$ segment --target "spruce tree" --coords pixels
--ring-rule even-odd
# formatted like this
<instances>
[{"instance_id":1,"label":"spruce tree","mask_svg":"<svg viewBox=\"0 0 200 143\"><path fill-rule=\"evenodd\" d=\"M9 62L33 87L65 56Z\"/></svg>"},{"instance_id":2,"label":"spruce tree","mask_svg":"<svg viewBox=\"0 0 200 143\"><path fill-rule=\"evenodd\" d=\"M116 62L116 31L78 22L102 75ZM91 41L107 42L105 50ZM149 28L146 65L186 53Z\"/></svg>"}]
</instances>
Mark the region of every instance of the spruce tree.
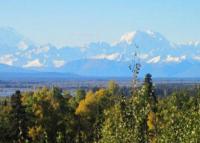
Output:
<instances>
[{"instance_id":1,"label":"spruce tree","mask_svg":"<svg viewBox=\"0 0 200 143\"><path fill-rule=\"evenodd\" d=\"M157 103L157 98L155 94L153 85L152 78L151 74L146 74L144 82L144 84L146 92L145 92L147 95L148 105L150 109L149 108L149 112L147 116L147 124L145 123L147 126L145 126L145 128L148 138L149 142L156 142L157 129L156 122Z\"/></svg>"},{"instance_id":2,"label":"spruce tree","mask_svg":"<svg viewBox=\"0 0 200 143\"><path fill-rule=\"evenodd\" d=\"M22 104L21 99L21 95L20 91L16 91L16 93L11 96L11 106L12 108L10 113L11 119L10 117L11 121L11 130L10 132L11 138L17 142L21 143L26 141L28 139L27 136L27 128L26 124L27 122L27 118L25 110L25 108Z\"/></svg>"}]
</instances>

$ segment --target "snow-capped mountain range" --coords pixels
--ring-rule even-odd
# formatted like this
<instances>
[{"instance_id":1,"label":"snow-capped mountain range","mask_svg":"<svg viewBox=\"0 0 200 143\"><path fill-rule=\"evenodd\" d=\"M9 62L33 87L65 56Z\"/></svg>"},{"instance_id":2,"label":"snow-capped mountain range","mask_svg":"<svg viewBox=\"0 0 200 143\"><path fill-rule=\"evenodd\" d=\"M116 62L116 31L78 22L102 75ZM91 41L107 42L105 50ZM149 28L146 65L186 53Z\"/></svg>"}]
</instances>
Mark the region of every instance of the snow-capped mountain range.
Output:
<instances>
[{"instance_id":1,"label":"snow-capped mountain range","mask_svg":"<svg viewBox=\"0 0 200 143\"><path fill-rule=\"evenodd\" d=\"M114 43L101 42L93 43L80 47L71 47L67 46L59 48L51 44L41 45L37 44L19 33L14 28L0 28L0 72L5 72L6 69L10 72L12 71L12 67L16 69L24 71L28 71L35 70L33 71L72 73L85 76L130 76L131 73L128 67L132 62L136 44L139 48L137 50L139 59L142 65L140 76L142 76L148 72L152 73L156 77L200 77L200 42L193 42L182 44L174 43L168 40L162 35L159 33L148 30L146 31L140 31L130 32L123 35ZM10 67L8 68L3 68L4 67Z\"/></svg>"}]
</instances>

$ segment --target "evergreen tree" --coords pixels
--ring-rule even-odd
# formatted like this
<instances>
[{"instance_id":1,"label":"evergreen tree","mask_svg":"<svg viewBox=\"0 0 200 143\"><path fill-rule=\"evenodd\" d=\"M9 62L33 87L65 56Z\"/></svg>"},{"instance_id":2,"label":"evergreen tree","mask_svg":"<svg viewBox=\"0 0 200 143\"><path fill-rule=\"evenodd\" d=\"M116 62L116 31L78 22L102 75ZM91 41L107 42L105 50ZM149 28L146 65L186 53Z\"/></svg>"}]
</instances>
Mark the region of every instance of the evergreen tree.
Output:
<instances>
[{"instance_id":1,"label":"evergreen tree","mask_svg":"<svg viewBox=\"0 0 200 143\"><path fill-rule=\"evenodd\" d=\"M150 105L150 111L149 111L147 120L148 130L149 142L154 142L155 138L156 140L157 129L156 120L157 104L157 98L155 94L153 85L152 78L151 74L147 74L145 77L144 85L146 88L146 93L148 97L149 107Z\"/></svg>"},{"instance_id":2,"label":"evergreen tree","mask_svg":"<svg viewBox=\"0 0 200 143\"><path fill-rule=\"evenodd\" d=\"M25 106L22 105L21 99L21 95L20 91L16 91L16 93L11 96L11 106L10 119L12 124L11 125L11 129L10 134L12 139L16 141L16 142L23 143L28 139L27 132L27 118L25 110Z\"/></svg>"},{"instance_id":3,"label":"evergreen tree","mask_svg":"<svg viewBox=\"0 0 200 143\"><path fill-rule=\"evenodd\" d=\"M6 100L5 98L4 103L6 102L6 104L0 105L0 143L11 143L12 141L12 139L10 137L10 123L12 123L12 121L10 119L10 112L11 108L10 107L7 103L7 98Z\"/></svg>"}]
</instances>

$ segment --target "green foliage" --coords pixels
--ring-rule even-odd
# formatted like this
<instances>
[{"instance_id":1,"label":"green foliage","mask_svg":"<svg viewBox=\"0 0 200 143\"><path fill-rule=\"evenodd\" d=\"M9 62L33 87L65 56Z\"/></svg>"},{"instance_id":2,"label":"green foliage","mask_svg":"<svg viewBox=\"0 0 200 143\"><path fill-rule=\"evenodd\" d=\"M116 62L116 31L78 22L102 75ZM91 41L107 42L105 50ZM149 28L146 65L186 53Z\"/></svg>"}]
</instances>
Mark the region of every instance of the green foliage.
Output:
<instances>
[{"instance_id":1,"label":"green foliage","mask_svg":"<svg viewBox=\"0 0 200 143\"><path fill-rule=\"evenodd\" d=\"M115 143L116 142L124 142L129 143L133 142L136 143L151 142L155 140L154 133L155 128L153 124L156 124L152 121L149 121L149 119L153 119L154 113L156 108L155 101L156 103L156 98L153 91L153 88L150 74L147 74L143 87L138 91L135 91L133 96L129 99L125 98L122 97L120 101L113 107L106 111L105 112L106 119L103 126L102 131L102 137L101 142L107 142L107 143L111 142ZM150 127L148 127L148 122Z\"/></svg>"},{"instance_id":2,"label":"green foliage","mask_svg":"<svg viewBox=\"0 0 200 143\"><path fill-rule=\"evenodd\" d=\"M15 142L24 143L88 143L170 143L198 143L200 139L200 91L199 87L191 93L189 93L185 90L175 91L169 96L157 98L156 94L150 74L147 74L144 80L144 84L136 90L132 96L130 96L130 89L126 88L122 88L113 81L110 82L108 88L98 88L87 92L82 89L78 89L73 97L68 91L63 91L58 88L40 88L33 92L26 92L21 94L18 90L11 98L2 98L0 104L0 143L11 143Z\"/></svg>"},{"instance_id":3,"label":"green foliage","mask_svg":"<svg viewBox=\"0 0 200 143\"><path fill-rule=\"evenodd\" d=\"M75 96L70 98L69 103L71 107L72 107L75 111L78 106L80 101L84 99L86 95L86 91L83 89L77 89L75 93Z\"/></svg>"},{"instance_id":4,"label":"green foliage","mask_svg":"<svg viewBox=\"0 0 200 143\"><path fill-rule=\"evenodd\" d=\"M22 106L21 95L20 91L16 91L16 93L11 96L11 106L10 117L11 129L10 134L11 138L17 142L26 142L24 141L28 140L27 131L28 131L27 124L27 115L25 111L25 107L23 104Z\"/></svg>"},{"instance_id":5,"label":"green foliage","mask_svg":"<svg viewBox=\"0 0 200 143\"><path fill-rule=\"evenodd\" d=\"M116 104L110 108L104 111L105 118L105 122L103 123L102 132L102 137L100 141L102 143L116 143L127 142L127 143L131 142L135 142L136 137L134 133L134 127L135 121L134 117L132 113L133 113L131 109L132 107L130 103L126 103L125 100L126 99L121 98L121 101Z\"/></svg>"},{"instance_id":6,"label":"green foliage","mask_svg":"<svg viewBox=\"0 0 200 143\"><path fill-rule=\"evenodd\" d=\"M111 96L112 95L117 95L119 92L119 85L114 81L110 81L108 84L108 90Z\"/></svg>"},{"instance_id":7,"label":"green foliage","mask_svg":"<svg viewBox=\"0 0 200 143\"><path fill-rule=\"evenodd\" d=\"M72 131L71 129L67 130L67 127L72 127L72 130L73 128L73 113L71 109L67 104L67 100L62 96L62 91L58 88L46 89L48 88L43 88L34 92L33 94L24 96L23 101L24 104L30 108L31 109L27 111L30 111L33 115L34 120L32 124L29 128L29 135L32 139L33 141L38 142L43 142L46 140L53 143L57 141L57 136L66 140L71 141L74 136L73 134L73 130Z\"/></svg>"},{"instance_id":8,"label":"green foliage","mask_svg":"<svg viewBox=\"0 0 200 143\"><path fill-rule=\"evenodd\" d=\"M110 101L108 95L109 95L108 91L104 89L100 89L94 93L91 91L88 92L84 99L80 101L79 105L76 110L76 115L80 118L80 122L79 126L81 126L81 128L79 131L81 135L79 142L90 142L99 140L100 136L100 127L104 120L103 113L104 109L108 108L110 105Z\"/></svg>"},{"instance_id":9,"label":"green foliage","mask_svg":"<svg viewBox=\"0 0 200 143\"><path fill-rule=\"evenodd\" d=\"M10 120L10 116L11 106L3 104L2 105L1 107L0 105L0 142L4 143L8 142L6 143L12 142L13 138L12 140L10 132L11 130L10 125L11 121Z\"/></svg>"},{"instance_id":10,"label":"green foliage","mask_svg":"<svg viewBox=\"0 0 200 143\"><path fill-rule=\"evenodd\" d=\"M160 126L159 131L158 137L157 137L159 142L163 143L168 142L181 142L186 143L190 142L195 143L199 141L200 139L199 135L200 131L200 121L197 119L200 117L200 113L198 109L197 111L194 103L195 103L196 98L189 96L188 96L183 93L175 93L170 96L159 101L159 113L158 126Z\"/></svg>"}]
</instances>

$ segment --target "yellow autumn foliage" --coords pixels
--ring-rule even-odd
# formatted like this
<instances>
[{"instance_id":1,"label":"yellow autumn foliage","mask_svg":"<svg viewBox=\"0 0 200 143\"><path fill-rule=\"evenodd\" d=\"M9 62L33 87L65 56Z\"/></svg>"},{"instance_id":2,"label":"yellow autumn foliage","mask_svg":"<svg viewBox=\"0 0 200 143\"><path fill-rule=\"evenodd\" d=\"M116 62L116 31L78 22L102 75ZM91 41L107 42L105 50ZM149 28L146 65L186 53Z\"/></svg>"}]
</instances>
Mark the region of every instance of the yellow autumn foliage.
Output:
<instances>
[{"instance_id":1,"label":"yellow autumn foliage","mask_svg":"<svg viewBox=\"0 0 200 143\"><path fill-rule=\"evenodd\" d=\"M36 116L40 118L43 118L43 110L41 106L37 104L33 104L33 110Z\"/></svg>"},{"instance_id":2,"label":"yellow autumn foliage","mask_svg":"<svg viewBox=\"0 0 200 143\"><path fill-rule=\"evenodd\" d=\"M148 115L148 119L147 123L149 130L155 129L155 113L151 111L150 111Z\"/></svg>"},{"instance_id":3,"label":"yellow autumn foliage","mask_svg":"<svg viewBox=\"0 0 200 143\"><path fill-rule=\"evenodd\" d=\"M31 139L32 138L33 141L40 140L44 134L44 131L42 127L40 126L35 126L31 128L30 127L28 131L28 135Z\"/></svg>"},{"instance_id":4,"label":"yellow autumn foliage","mask_svg":"<svg viewBox=\"0 0 200 143\"><path fill-rule=\"evenodd\" d=\"M95 106L98 106L99 101L106 95L106 91L105 89L101 89L99 90L94 93L91 91L89 91L86 95L85 99L81 100L78 107L77 107L76 111L76 115L85 115L91 112L91 110L94 110Z\"/></svg>"}]
</instances>

